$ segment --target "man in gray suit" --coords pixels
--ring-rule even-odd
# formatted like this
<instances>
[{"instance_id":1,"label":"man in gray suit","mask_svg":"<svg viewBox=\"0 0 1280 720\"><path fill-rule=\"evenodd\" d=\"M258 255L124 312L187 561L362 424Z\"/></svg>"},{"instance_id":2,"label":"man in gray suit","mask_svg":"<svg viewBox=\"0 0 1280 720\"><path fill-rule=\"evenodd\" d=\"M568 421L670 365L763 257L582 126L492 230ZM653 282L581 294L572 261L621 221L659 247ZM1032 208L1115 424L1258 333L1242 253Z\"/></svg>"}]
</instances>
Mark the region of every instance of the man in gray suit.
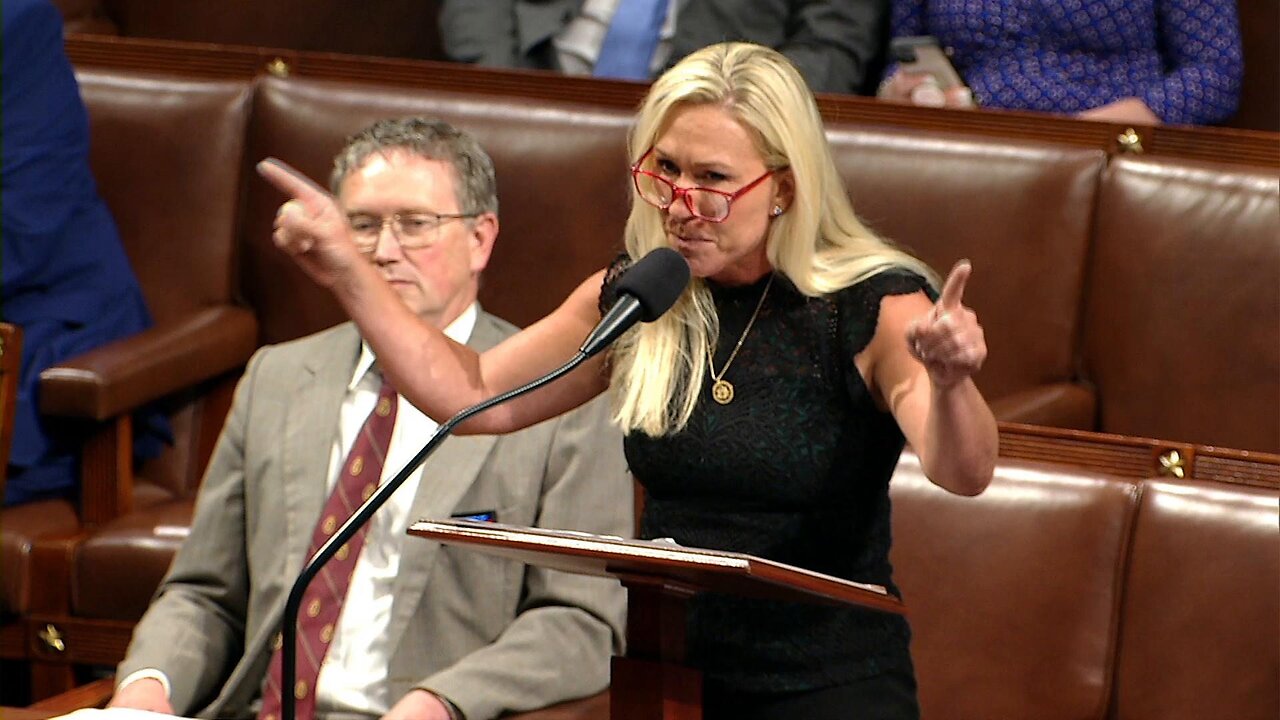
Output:
<instances>
[{"instance_id":1,"label":"man in gray suit","mask_svg":"<svg viewBox=\"0 0 1280 720\"><path fill-rule=\"evenodd\" d=\"M329 642L315 687L317 717L372 717L480 720L596 693L608 685L609 655L620 652L625 598L617 583L525 566L405 535L406 526L417 519L475 516L507 523L622 535L632 534L631 491L618 431L608 423L607 408L598 402L512 435L451 437L374 517ZM249 363L200 492L191 532L134 636L116 677L123 679L110 705L205 717L256 717L288 590L305 560L318 518L355 436L374 405L381 381L373 354L350 323L292 342L260 350ZM473 139L442 122L408 119L378 122L355 137L336 158L331 187L352 225L352 237L413 312L480 351L496 344L515 328L477 309L478 283L499 231L492 162ZM382 481L399 471L424 443L436 424L400 397Z\"/></svg>"},{"instance_id":2,"label":"man in gray suit","mask_svg":"<svg viewBox=\"0 0 1280 720\"><path fill-rule=\"evenodd\" d=\"M888 0L666 0L666 15L649 70L652 78L690 53L708 45L726 41L747 41L771 47L783 53L796 65L814 92L873 94L882 69L888 34ZM627 0L443 0L438 29L447 54L452 60L492 67L511 67L556 70L572 74L590 74L614 14Z\"/></svg>"}]
</instances>

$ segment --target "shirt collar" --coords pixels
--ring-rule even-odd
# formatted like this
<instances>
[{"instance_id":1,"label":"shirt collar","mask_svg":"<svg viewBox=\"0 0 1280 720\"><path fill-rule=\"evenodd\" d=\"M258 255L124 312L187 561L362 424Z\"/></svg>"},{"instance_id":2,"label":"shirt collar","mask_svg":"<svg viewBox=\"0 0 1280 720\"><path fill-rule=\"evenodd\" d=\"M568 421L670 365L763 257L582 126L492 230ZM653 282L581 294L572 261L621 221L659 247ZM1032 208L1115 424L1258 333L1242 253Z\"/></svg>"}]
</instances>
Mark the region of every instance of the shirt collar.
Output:
<instances>
[{"instance_id":1,"label":"shirt collar","mask_svg":"<svg viewBox=\"0 0 1280 720\"><path fill-rule=\"evenodd\" d=\"M472 303L452 322L444 330L444 335L457 342L465 344L469 339L474 329L478 316L478 308L476 303ZM362 339L360 356L352 376L347 387L348 391L354 390L362 380L372 369L376 361L376 357L368 343Z\"/></svg>"}]
</instances>

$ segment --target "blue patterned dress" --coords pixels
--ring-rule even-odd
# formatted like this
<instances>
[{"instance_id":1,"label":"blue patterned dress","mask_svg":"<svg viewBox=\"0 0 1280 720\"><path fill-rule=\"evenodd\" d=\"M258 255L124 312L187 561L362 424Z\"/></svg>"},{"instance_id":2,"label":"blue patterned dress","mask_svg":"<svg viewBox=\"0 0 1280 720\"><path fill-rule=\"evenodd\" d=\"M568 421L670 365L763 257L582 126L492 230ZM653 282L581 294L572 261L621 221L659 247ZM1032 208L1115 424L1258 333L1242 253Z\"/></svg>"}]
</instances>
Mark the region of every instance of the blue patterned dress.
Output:
<instances>
[{"instance_id":1,"label":"blue patterned dress","mask_svg":"<svg viewBox=\"0 0 1280 720\"><path fill-rule=\"evenodd\" d=\"M952 62L971 88L979 105L997 108L1076 113L1128 97L1138 97L1167 124L1211 124L1228 119L1237 108L1243 71L1241 41L1235 2L1228 0L893 0L893 36L932 35L953 51Z\"/></svg>"}]
</instances>

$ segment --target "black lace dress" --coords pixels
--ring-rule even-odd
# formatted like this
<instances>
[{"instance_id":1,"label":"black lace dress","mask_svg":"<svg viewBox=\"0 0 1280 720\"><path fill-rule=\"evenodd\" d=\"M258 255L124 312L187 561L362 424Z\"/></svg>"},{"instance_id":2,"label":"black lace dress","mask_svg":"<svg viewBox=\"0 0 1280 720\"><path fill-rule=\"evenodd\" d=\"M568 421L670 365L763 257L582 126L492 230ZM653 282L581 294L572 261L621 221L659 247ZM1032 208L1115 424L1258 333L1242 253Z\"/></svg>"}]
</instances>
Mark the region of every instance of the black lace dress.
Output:
<instances>
[{"instance_id":1,"label":"black lace dress","mask_svg":"<svg viewBox=\"0 0 1280 720\"><path fill-rule=\"evenodd\" d=\"M891 543L888 483L905 440L891 415L877 409L852 360L873 337L881 297L930 289L919 275L885 272L828 297L806 298L786 279L777 275L750 333L723 378L735 386L735 398L725 406L712 401L710 377L703 380L702 398L684 431L660 439L633 432L625 440L626 458L647 494L641 530L643 538L671 537L683 545L743 552L856 581L884 585L897 595L888 558ZM758 692L793 692L844 684L891 669L910 671L909 628L903 617L870 611L709 595L695 598L687 627L690 658L708 680L727 688ZM714 367L720 371L757 305L768 277L748 287L711 287L721 325ZM613 284L625 261L620 259L609 272L600 302L610 305Z\"/></svg>"}]
</instances>

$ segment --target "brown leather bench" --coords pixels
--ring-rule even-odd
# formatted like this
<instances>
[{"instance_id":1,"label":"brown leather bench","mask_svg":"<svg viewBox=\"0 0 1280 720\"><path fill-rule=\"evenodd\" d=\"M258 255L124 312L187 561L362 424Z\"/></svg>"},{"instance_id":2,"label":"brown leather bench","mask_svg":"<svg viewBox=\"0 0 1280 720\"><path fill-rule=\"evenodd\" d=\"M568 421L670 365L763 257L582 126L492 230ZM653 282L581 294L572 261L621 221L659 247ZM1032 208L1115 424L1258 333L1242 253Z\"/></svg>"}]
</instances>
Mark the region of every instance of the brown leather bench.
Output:
<instances>
[{"instance_id":1,"label":"brown leather bench","mask_svg":"<svg viewBox=\"0 0 1280 720\"><path fill-rule=\"evenodd\" d=\"M890 486L894 510L894 548L891 558L913 626L913 646L924 718L1036 718L1042 720L1101 717L1106 704L1126 555L1138 487L1133 480L1045 464L1016 461L1000 463L991 487L977 499L952 495L926 481L914 456L905 456Z\"/></svg>"},{"instance_id":2,"label":"brown leather bench","mask_svg":"<svg viewBox=\"0 0 1280 720\"><path fill-rule=\"evenodd\" d=\"M1114 433L1190 440L1207 445L1280 452L1280 201L1279 169L1163 158L1117 158L1108 165L1100 186L1087 278L1082 371L1098 392L1099 429Z\"/></svg>"},{"instance_id":3,"label":"brown leather bench","mask_svg":"<svg viewBox=\"0 0 1280 720\"><path fill-rule=\"evenodd\" d=\"M1004 718L1131 720L1269 719L1280 703L1280 563L1280 491L1237 483L1127 478L1041 462L1001 461L990 489L976 499L950 495L927 482L914 455L905 455L891 484L895 535L892 559L914 629L913 646L923 716L931 719Z\"/></svg>"},{"instance_id":4,"label":"brown leather bench","mask_svg":"<svg viewBox=\"0 0 1280 720\"><path fill-rule=\"evenodd\" d=\"M1277 649L1280 631L1280 549L1277 545L1277 499L1275 490L1214 483L1152 479L1143 483L1125 577L1112 694L1112 717L1139 720L1218 717L1262 720L1273 716L1280 705L1280 653Z\"/></svg>"}]
</instances>

